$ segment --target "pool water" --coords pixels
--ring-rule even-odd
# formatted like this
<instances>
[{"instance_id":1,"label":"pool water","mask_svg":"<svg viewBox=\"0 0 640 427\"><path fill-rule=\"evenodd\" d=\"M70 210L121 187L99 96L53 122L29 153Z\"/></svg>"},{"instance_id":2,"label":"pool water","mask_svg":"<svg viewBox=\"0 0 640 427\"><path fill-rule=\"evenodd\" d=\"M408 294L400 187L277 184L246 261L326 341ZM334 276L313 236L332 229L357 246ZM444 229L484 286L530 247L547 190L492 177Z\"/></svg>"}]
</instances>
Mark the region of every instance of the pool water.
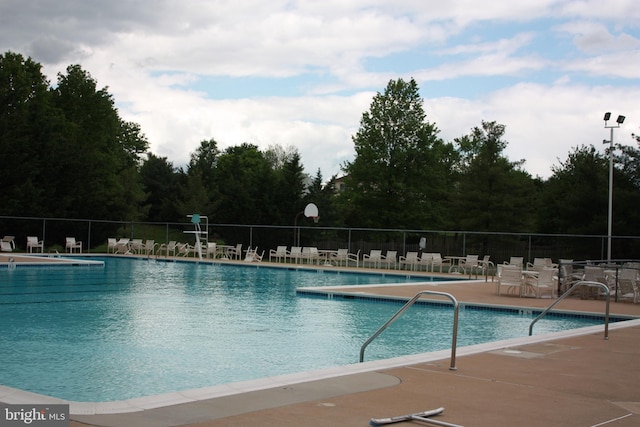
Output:
<instances>
[{"instance_id":1,"label":"pool water","mask_svg":"<svg viewBox=\"0 0 640 427\"><path fill-rule=\"evenodd\" d=\"M21 268L0 271L0 384L73 401L113 401L358 362L360 346L401 306L395 303L296 296L296 287L393 283L419 280L403 276L323 272L289 269L106 258L104 267L79 267ZM367 348L366 361L450 348L453 312L452 307L416 306L408 311ZM458 341L460 346L527 335L532 314L468 310L460 311ZM536 324L536 334L598 324L603 320L578 318L545 318Z\"/></svg>"}]
</instances>

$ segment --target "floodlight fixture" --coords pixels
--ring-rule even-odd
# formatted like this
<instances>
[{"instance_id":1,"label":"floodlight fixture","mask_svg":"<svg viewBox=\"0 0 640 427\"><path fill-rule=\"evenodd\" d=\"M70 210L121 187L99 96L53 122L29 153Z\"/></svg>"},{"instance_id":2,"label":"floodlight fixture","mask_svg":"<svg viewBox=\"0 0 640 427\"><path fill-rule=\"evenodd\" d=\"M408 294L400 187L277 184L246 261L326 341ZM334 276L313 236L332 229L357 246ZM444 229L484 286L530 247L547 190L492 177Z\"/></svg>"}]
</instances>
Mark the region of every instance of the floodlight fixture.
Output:
<instances>
[{"instance_id":1,"label":"floodlight fixture","mask_svg":"<svg viewBox=\"0 0 640 427\"><path fill-rule=\"evenodd\" d=\"M603 143L610 143L609 154L609 175L608 206L607 255L607 260L610 265L612 256L612 228L613 206L613 162L614 140L614 128L620 128L626 117L622 115L618 115L615 125L608 125L608 121L611 117L611 112L606 112L604 115L605 126L603 127L610 129L610 140L603 140Z\"/></svg>"}]
</instances>

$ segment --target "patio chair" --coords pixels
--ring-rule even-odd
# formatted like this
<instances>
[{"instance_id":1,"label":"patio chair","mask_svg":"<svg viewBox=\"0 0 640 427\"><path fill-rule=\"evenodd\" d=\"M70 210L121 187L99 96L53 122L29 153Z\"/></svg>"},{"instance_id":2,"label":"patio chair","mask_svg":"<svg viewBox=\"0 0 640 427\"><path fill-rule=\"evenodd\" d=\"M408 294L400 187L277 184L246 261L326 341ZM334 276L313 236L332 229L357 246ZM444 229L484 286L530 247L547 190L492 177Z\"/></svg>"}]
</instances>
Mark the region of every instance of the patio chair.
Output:
<instances>
[{"instance_id":1,"label":"patio chair","mask_svg":"<svg viewBox=\"0 0 640 427\"><path fill-rule=\"evenodd\" d=\"M272 259L276 259L277 262L280 262L282 259L285 263L287 259L287 258L290 254L290 253L287 249L286 245L282 246L277 246L276 250L270 249L269 252L269 262L272 262Z\"/></svg>"},{"instance_id":2,"label":"patio chair","mask_svg":"<svg viewBox=\"0 0 640 427\"><path fill-rule=\"evenodd\" d=\"M141 239L132 239L129 245L129 249L131 253L137 254L142 252L143 248L143 240Z\"/></svg>"},{"instance_id":3,"label":"patio chair","mask_svg":"<svg viewBox=\"0 0 640 427\"><path fill-rule=\"evenodd\" d=\"M546 258L542 258L536 257L533 263L527 262L526 265L526 269L528 270L539 271L543 268L547 266Z\"/></svg>"},{"instance_id":4,"label":"patio chair","mask_svg":"<svg viewBox=\"0 0 640 427\"><path fill-rule=\"evenodd\" d=\"M441 273L444 266L448 266L448 269L451 269L452 265L452 260L450 259L443 259L440 253L433 253L432 256L431 263L431 267L432 271L435 271L435 267L439 265L439 270Z\"/></svg>"},{"instance_id":5,"label":"patio chair","mask_svg":"<svg viewBox=\"0 0 640 427\"><path fill-rule=\"evenodd\" d=\"M164 243L160 245L157 251L156 255L162 255L163 251L166 257L168 257L170 252L173 256L175 256L177 248L177 242L175 241L169 241L168 243Z\"/></svg>"},{"instance_id":6,"label":"patio chair","mask_svg":"<svg viewBox=\"0 0 640 427\"><path fill-rule=\"evenodd\" d=\"M419 260L418 256L418 252L408 251L405 256L400 256L399 259L399 267L402 268L406 269L410 268L412 271L415 270L417 264L418 264Z\"/></svg>"},{"instance_id":7,"label":"patio chair","mask_svg":"<svg viewBox=\"0 0 640 427\"><path fill-rule=\"evenodd\" d=\"M82 242L80 241L76 241L75 237L66 237L66 243L65 248L67 252L72 253L76 250L80 253L82 253Z\"/></svg>"},{"instance_id":8,"label":"patio chair","mask_svg":"<svg viewBox=\"0 0 640 427\"><path fill-rule=\"evenodd\" d=\"M470 279L473 273L475 272L476 280L478 276L478 271L482 269L479 262L479 255L467 255L466 258L460 260L458 266L463 274L468 274Z\"/></svg>"},{"instance_id":9,"label":"patio chair","mask_svg":"<svg viewBox=\"0 0 640 427\"><path fill-rule=\"evenodd\" d=\"M115 253L117 249L117 239L115 238L108 238L107 241L107 253Z\"/></svg>"},{"instance_id":10,"label":"patio chair","mask_svg":"<svg viewBox=\"0 0 640 427\"><path fill-rule=\"evenodd\" d=\"M242 256L242 244L240 243L233 247L228 249L227 254L231 260L232 259L240 260Z\"/></svg>"},{"instance_id":11,"label":"patio chair","mask_svg":"<svg viewBox=\"0 0 640 427\"><path fill-rule=\"evenodd\" d=\"M512 256L507 264L507 262L503 263L507 265L517 266L521 268L525 267L524 266L524 257L516 257Z\"/></svg>"},{"instance_id":12,"label":"patio chair","mask_svg":"<svg viewBox=\"0 0 640 427\"><path fill-rule=\"evenodd\" d=\"M397 251L393 250L391 251L387 251L385 255L383 257L382 263L386 264L387 268L390 269L392 265L395 270L397 267Z\"/></svg>"},{"instance_id":13,"label":"patio chair","mask_svg":"<svg viewBox=\"0 0 640 427\"><path fill-rule=\"evenodd\" d=\"M492 281L494 281L495 270L495 266L494 264L490 259L490 255L485 255L482 260L479 261L480 270L482 275L485 275L485 282L491 270L492 277Z\"/></svg>"},{"instance_id":14,"label":"patio chair","mask_svg":"<svg viewBox=\"0 0 640 427\"><path fill-rule=\"evenodd\" d=\"M371 250L369 254L364 254L363 257L363 266L367 267L367 264L372 264L375 268L379 267L382 261L382 251L380 250Z\"/></svg>"},{"instance_id":15,"label":"patio chair","mask_svg":"<svg viewBox=\"0 0 640 427\"><path fill-rule=\"evenodd\" d=\"M206 258L211 258L215 259L217 255L217 243L215 242L207 242L206 244L206 248L205 255L206 253Z\"/></svg>"},{"instance_id":16,"label":"patio chair","mask_svg":"<svg viewBox=\"0 0 640 427\"><path fill-rule=\"evenodd\" d=\"M307 252L306 254L308 263L311 264L320 264L320 254L317 247L309 247ZM304 248L303 251L304 253Z\"/></svg>"},{"instance_id":17,"label":"patio chair","mask_svg":"<svg viewBox=\"0 0 640 427\"><path fill-rule=\"evenodd\" d=\"M609 287L608 278L603 268L598 266L592 266L588 265L584 267L584 273L582 279L584 281L596 282L604 284ZM601 288L593 287L581 287L581 296L583 299L588 298L597 298L604 292Z\"/></svg>"},{"instance_id":18,"label":"patio chair","mask_svg":"<svg viewBox=\"0 0 640 427\"><path fill-rule=\"evenodd\" d=\"M302 247L296 246L292 246L291 249L289 257L291 262L296 263L296 264L302 261Z\"/></svg>"},{"instance_id":19,"label":"patio chair","mask_svg":"<svg viewBox=\"0 0 640 427\"><path fill-rule=\"evenodd\" d=\"M522 296L523 283L522 272L522 268L518 266L506 265L498 265L498 279L496 286L497 295L501 295L503 286L507 288L507 294L513 293L514 295L517 291L517 296Z\"/></svg>"},{"instance_id":20,"label":"patio chair","mask_svg":"<svg viewBox=\"0 0 640 427\"><path fill-rule=\"evenodd\" d=\"M141 253L143 253L146 255L153 255L155 252L157 245L154 240L146 240L144 244L141 249Z\"/></svg>"},{"instance_id":21,"label":"patio chair","mask_svg":"<svg viewBox=\"0 0 640 427\"><path fill-rule=\"evenodd\" d=\"M43 241L39 241L36 236L27 236L27 248L29 253L33 253L34 247L37 253L39 247L41 254L43 251L44 246Z\"/></svg>"},{"instance_id":22,"label":"patio chair","mask_svg":"<svg viewBox=\"0 0 640 427\"><path fill-rule=\"evenodd\" d=\"M538 272L537 276L527 276L525 283L525 285L534 289L536 298L542 298L542 294L545 290L549 292L551 298L556 298L557 280L557 270L549 267L543 267Z\"/></svg>"}]
</instances>

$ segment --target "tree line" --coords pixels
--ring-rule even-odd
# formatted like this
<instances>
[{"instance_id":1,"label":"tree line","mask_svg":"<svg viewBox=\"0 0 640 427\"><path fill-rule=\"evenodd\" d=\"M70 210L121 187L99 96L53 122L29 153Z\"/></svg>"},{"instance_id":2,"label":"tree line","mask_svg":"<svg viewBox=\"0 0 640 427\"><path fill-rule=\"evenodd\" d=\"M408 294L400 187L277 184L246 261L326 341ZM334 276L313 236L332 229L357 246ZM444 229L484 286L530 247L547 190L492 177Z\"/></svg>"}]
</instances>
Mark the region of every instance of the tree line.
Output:
<instances>
[{"instance_id":1,"label":"tree line","mask_svg":"<svg viewBox=\"0 0 640 427\"><path fill-rule=\"evenodd\" d=\"M487 120L452 141L443 141L436 124L428 121L416 80L395 79L373 97L369 111L363 112L357 133L352 137L356 157L342 165L342 176L324 177L319 169L310 177L305 173L300 154L294 147L272 146L264 150L249 142L221 150L214 138L201 141L187 165L177 167L168 159L149 152L149 143L138 124L122 120L107 87L102 88L81 65L70 65L53 85L46 79L39 63L10 51L0 57L0 176L0 215L110 220L183 222L186 214L198 212L221 224L289 225L309 201L319 206L323 226L434 230L604 235L607 231L609 152L601 153L592 145L578 146L554 167L548 180L532 176L523 168L524 160L512 161L505 156L505 125ZM614 145L614 235L640 235L637 208L640 203L640 151L634 147L618 144Z\"/></svg>"}]
</instances>

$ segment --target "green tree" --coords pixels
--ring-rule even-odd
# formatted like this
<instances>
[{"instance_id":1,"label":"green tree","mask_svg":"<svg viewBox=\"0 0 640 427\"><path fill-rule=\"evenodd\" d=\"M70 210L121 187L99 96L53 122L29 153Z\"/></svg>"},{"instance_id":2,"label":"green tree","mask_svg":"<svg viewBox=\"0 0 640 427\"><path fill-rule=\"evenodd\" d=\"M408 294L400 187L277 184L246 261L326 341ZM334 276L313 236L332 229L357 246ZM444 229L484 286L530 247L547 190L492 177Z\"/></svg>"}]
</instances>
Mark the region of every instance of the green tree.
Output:
<instances>
[{"instance_id":1,"label":"green tree","mask_svg":"<svg viewBox=\"0 0 640 427\"><path fill-rule=\"evenodd\" d=\"M300 155L296 149L291 148L287 151L281 151L277 161L274 161L273 152L273 146L265 154L265 158L270 162L274 171L275 184L271 191L273 203L274 224L281 225L291 225L296 215L302 208L302 200L305 189L304 181L305 177L300 159Z\"/></svg>"},{"instance_id":2,"label":"green tree","mask_svg":"<svg viewBox=\"0 0 640 427\"><path fill-rule=\"evenodd\" d=\"M55 185L48 193L50 197L51 214L64 217L115 219L136 219L142 217L138 209L144 197L137 173L140 153L146 150L148 144L137 125L122 121L106 88L98 89L96 81L77 64L67 67L67 74L58 74L58 85L52 90L55 103L64 116L65 124L61 138L53 142L49 169L50 179Z\"/></svg>"},{"instance_id":3,"label":"green tree","mask_svg":"<svg viewBox=\"0 0 640 427\"><path fill-rule=\"evenodd\" d=\"M582 146L569 153L567 160L552 168L553 175L545 182L538 222L539 231L557 233L606 235L607 231L608 217L609 157L598 152L594 146ZM638 151L629 147L616 147L622 149L621 154L614 156L613 205L614 214L612 227L614 235L638 235L640 220L636 206L640 203L640 190L637 185L637 177L634 165L638 160Z\"/></svg>"},{"instance_id":4,"label":"green tree","mask_svg":"<svg viewBox=\"0 0 640 427\"><path fill-rule=\"evenodd\" d=\"M168 161L166 157L161 157L157 156L152 153L148 153L146 161L142 165L140 169L140 175L142 184L146 197L143 203L147 208L148 212L147 220L154 221L166 221L173 222L183 219L183 213L178 211L177 206L177 200L179 193L179 185L178 187L179 174L171 162Z\"/></svg>"},{"instance_id":5,"label":"green tree","mask_svg":"<svg viewBox=\"0 0 640 427\"><path fill-rule=\"evenodd\" d=\"M455 140L461 158L457 167L458 179L451 198L452 216L455 220L454 228L462 230L529 232L533 231L533 211L536 205L536 188L530 175L522 169L523 160L512 162L503 153L508 143L503 140L506 126L495 123L482 121L482 127L473 128L471 133Z\"/></svg>"},{"instance_id":6,"label":"green tree","mask_svg":"<svg viewBox=\"0 0 640 427\"><path fill-rule=\"evenodd\" d=\"M445 222L443 203L450 173L451 159L455 159L455 153L451 144L445 144L439 139L437 127L427 121L417 83L412 78L409 82L400 79L390 81L383 94L379 93L374 97L369 111L363 114L358 132L353 138L356 155L354 160L343 165L346 187L339 197L339 202L347 224L367 227L404 228L438 227Z\"/></svg>"},{"instance_id":7,"label":"green tree","mask_svg":"<svg viewBox=\"0 0 640 427\"><path fill-rule=\"evenodd\" d=\"M275 184L274 173L269 163L255 145L244 143L244 144L227 148L218 158L215 174L215 181L218 187L219 201L215 216L215 222L237 224L272 224L273 215L272 190Z\"/></svg>"},{"instance_id":8,"label":"green tree","mask_svg":"<svg viewBox=\"0 0 640 427\"><path fill-rule=\"evenodd\" d=\"M46 215L48 211L43 199L46 195L46 188L49 183L43 180L52 159L48 153L48 146L51 140L55 140L60 127L60 117L51 103L51 96L48 89L49 84L41 70L41 65L16 53L8 52L0 57L0 156L3 160L0 176L2 181L0 188L0 199L4 201L0 206L0 213L7 215Z\"/></svg>"}]
</instances>

